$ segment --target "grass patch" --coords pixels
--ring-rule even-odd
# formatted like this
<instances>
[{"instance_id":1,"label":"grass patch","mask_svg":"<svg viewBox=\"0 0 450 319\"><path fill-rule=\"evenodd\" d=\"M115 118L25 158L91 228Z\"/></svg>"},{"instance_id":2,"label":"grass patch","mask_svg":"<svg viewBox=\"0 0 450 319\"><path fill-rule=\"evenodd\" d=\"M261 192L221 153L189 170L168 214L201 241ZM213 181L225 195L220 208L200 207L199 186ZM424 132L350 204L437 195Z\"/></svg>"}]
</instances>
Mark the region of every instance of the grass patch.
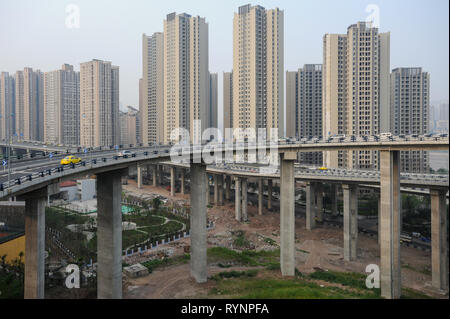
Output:
<instances>
[{"instance_id":1,"label":"grass patch","mask_svg":"<svg viewBox=\"0 0 450 319\"><path fill-rule=\"evenodd\" d=\"M264 237L264 242L272 246L276 246L277 245L275 241L272 239L268 237L266 237L265 239Z\"/></svg>"},{"instance_id":2,"label":"grass patch","mask_svg":"<svg viewBox=\"0 0 450 319\"><path fill-rule=\"evenodd\" d=\"M149 271L149 273L150 273L156 269L162 267L172 265L184 264L188 262L190 259L190 254L184 253L186 254L184 254L180 256L176 256L172 258L156 259L150 260L146 262L143 262L142 265L146 267Z\"/></svg>"},{"instance_id":3,"label":"grass patch","mask_svg":"<svg viewBox=\"0 0 450 319\"><path fill-rule=\"evenodd\" d=\"M321 287L317 284L300 278L280 279L272 279L274 278L263 279L252 277L241 277L235 278L231 278L227 280L221 280L217 281L217 286L210 290L209 296L220 295L234 298L253 299L338 299L373 298L373 294L361 294L348 290L335 287Z\"/></svg>"},{"instance_id":4,"label":"grass patch","mask_svg":"<svg viewBox=\"0 0 450 319\"><path fill-rule=\"evenodd\" d=\"M277 262L279 258L279 249L271 251L246 251L238 252L227 248L221 247L213 247L208 249L207 255L209 262L218 262L230 264L237 264L251 266L265 266L269 263Z\"/></svg>"},{"instance_id":5,"label":"grass patch","mask_svg":"<svg viewBox=\"0 0 450 319\"><path fill-rule=\"evenodd\" d=\"M243 231L237 231L232 235L235 237L233 243L234 246L243 248L244 247L249 247L250 243L245 237L245 232Z\"/></svg>"}]
</instances>

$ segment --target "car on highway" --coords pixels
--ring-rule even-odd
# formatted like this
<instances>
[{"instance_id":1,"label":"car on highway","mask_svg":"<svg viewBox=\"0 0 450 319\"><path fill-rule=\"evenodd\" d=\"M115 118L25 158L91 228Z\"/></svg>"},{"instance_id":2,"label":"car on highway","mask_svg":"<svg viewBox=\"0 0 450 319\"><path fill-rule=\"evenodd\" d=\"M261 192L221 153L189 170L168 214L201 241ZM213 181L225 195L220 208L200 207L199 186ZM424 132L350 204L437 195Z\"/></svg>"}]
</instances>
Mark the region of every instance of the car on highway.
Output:
<instances>
[{"instance_id":1,"label":"car on highway","mask_svg":"<svg viewBox=\"0 0 450 319\"><path fill-rule=\"evenodd\" d=\"M119 152L118 155L120 157L130 157L136 154L136 153L129 150L123 150Z\"/></svg>"},{"instance_id":2,"label":"car on highway","mask_svg":"<svg viewBox=\"0 0 450 319\"><path fill-rule=\"evenodd\" d=\"M324 171L329 169L326 167L319 167L318 170L321 170Z\"/></svg>"},{"instance_id":3,"label":"car on highway","mask_svg":"<svg viewBox=\"0 0 450 319\"><path fill-rule=\"evenodd\" d=\"M61 160L61 165L75 164L81 162L81 158L76 156L70 155L71 156L67 156L62 159Z\"/></svg>"}]
</instances>

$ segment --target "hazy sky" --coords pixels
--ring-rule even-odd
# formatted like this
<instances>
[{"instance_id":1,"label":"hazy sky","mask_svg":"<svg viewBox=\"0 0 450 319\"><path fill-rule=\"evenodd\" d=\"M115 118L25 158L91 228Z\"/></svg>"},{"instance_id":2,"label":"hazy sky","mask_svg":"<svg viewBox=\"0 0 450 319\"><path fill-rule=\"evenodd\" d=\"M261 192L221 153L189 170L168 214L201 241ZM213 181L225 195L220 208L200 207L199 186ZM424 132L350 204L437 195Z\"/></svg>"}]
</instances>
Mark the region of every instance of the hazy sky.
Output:
<instances>
[{"instance_id":1,"label":"hazy sky","mask_svg":"<svg viewBox=\"0 0 450 319\"><path fill-rule=\"evenodd\" d=\"M239 6L250 2L239 0L130 0L126 1L100 0L0 0L0 70L12 73L27 66L44 71L57 70L64 63L72 64L79 71L79 63L88 61L94 58L110 61L120 67L120 105L138 105L138 81L142 73L142 52L141 38L143 33L151 34L157 31L163 31L163 21L169 12L186 13L203 16L209 24L209 63L211 72L219 72L219 115L222 109L222 72L232 70L232 27L233 15ZM269 8L279 7L285 13L285 70L295 70L307 63L322 63L322 38L325 33L345 33L349 25L366 19L369 14L366 10L367 5L374 4L379 8L380 32L391 31L391 68L400 67L420 66L431 74L431 100L447 100L449 83L449 0L393 0L386 1L364 0L262 0L251 2ZM65 23L67 15L65 7L70 4L78 5L80 12L80 28L67 28Z\"/></svg>"}]
</instances>

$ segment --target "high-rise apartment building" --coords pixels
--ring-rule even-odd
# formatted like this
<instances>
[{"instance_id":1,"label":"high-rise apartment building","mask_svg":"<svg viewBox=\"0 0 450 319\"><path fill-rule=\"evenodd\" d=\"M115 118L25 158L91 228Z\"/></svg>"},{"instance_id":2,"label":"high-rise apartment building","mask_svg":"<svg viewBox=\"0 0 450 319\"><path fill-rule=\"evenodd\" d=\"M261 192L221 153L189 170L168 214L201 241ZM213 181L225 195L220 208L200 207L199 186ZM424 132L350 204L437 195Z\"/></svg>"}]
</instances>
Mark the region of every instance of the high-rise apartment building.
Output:
<instances>
[{"instance_id":1,"label":"high-rise apartment building","mask_svg":"<svg viewBox=\"0 0 450 319\"><path fill-rule=\"evenodd\" d=\"M208 127L214 128L218 128L218 74L216 73L210 73L209 94L209 116Z\"/></svg>"},{"instance_id":2,"label":"high-rise apartment building","mask_svg":"<svg viewBox=\"0 0 450 319\"><path fill-rule=\"evenodd\" d=\"M372 27L368 22L359 22L348 27L347 34L325 34L323 40L323 136L326 137L337 134L356 135L370 135L390 131L390 126L390 94L389 90L390 50L390 33L379 33L378 28ZM351 151L349 152L324 152L325 165L332 167L365 168L378 168L378 152L372 151Z\"/></svg>"},{"instance_id":3,"label":"high-rise apartment building","mask_svg":"<svg viewBox=\"0 0 450 319\"><path fill-rule=\"evenodd\" d=\"M7 72L2 72L0 75L0 139L5 140L11 136L15 133L15 81L14 77Z\"/></svg>"},{"instance_id":4,"label":"high-rise apartment building","mask_svg":"<svg viewBox=\"0 0 450 319\"><path fill-rule=\"evenodd\" d=\"M44 120L43 124L44 130L44 141L52 143L68 145L80 145L80 76L79 72L74 71L72 65L64 64L60 70L44 73Z\"/></svg>"},{"instance_id":5,"label":"high-rise apartment building","mask_svg":"<svg viewBox=\"0 0 450 319\"><path fill-rule=\"evenodd\" d=\"M119 67L111 65L111 62L98 60L94 60L80 64L80 145L88 147L108 146L118 144L120 138L119 115Z\"/></svg>"},{"instance_id":6,"label":"high-rise apartment building","mask_svg":"<svg viewBox=\"0 0 450 319\"><path fill-rule=\"evenodd\" d=\"M15 82L15 133L20 139L36 141L43 141L44 137L44 129L43 125L44 119L43 73L38 70L35 71L31 68L24 68L24 71L16 71Z\"/></svg>"},{"instance_id":7,"label":"high-rise apartment building","mask_svg":"<svg viewBox=\"0 0 450 319\"><path fill-rule=\"evenodd\" d=\"M233 128L267 128L269 134L271 128L277 128L279 137L284 135L284 12L277 8L268 10L260 6L243 5L234 16L233 27L233 90L233 113Z\"/></svg>"},{"instance_id":8,"label":"high-rise apartment building","mask_svg":"<svg viewBox=\"0 0 450 319\"><path fill-rule=\"evenodd\" d=\"M162 32L157 32L150 36L143 34L142 41L143 54L142 103L142 108L140 109L142 121L142 142L146 145L150 143L160 143L164 142L164 41L164 37Z\"/></svg>"},{"instance_id":9,"label":"high-rise apartment building","mask_svg":"<svg viewBox=\"0 0 450 319\"><path fill-rule=\"evenodd\" d=\"M209 81L208 36L208 25L203 18L198 16L194 17L186 13L180 14L170 13L164 21L164 94L164 143L170 142L171 133L176 129L183 128L189 132L191 141L199 142L203 131L207 126L209 121Z\"/></svg>"},{"instance_id":10,"label":"high-rise apartment building","mask_svg":"<svg viewBox=\"0 0 450 319\"><path fill-rule=\"evenodd\" d=\"M126 145L130 144L135 145L140 142L140 116L139 111L131 106L127 106L128 110L127 112L120 111L119 114L120 130L121 134L120 139L120 144Z\"/></svg>"},{"instance_id":11,"label":"high-rise apartment building","mask_svg":"<svg viewBox=\"0 0 450 319\"><path fill-rule=\"evenodd\" d=\"M233 97L232 72L223 72L223 123L224 135L227 128L233 128L233 106L232 108Z\"/></svg>"},{"instance_id":12,"label":"high-rise apartment building","mask_svg":"<svg viewBox=\"0 0 450 319\"><path fill-rule=\"evenodd\" d=\"M428 72L423 72L421 67L415 68L399 68L393 69L390 78L390 91L391 89L390 104L391 132L396 135L403 134L417 134L419 135L428 133L429 129L430 89L430 77ZM425 151L402 151L400 154L400 160L401 170L407 172L416 172L425 173L429 171L429 154Z\"/></svg>"},{"instance_id":13,"label":"high-rise apartment building","mask_svg":"<svg viewBox=\"0 0 450 319\"><path fill-rule=\"evenodd\" d=\"M307 64L296 72L286 72L286 135L290 137L313 137L322 135L322 64ZM302 152L298 154L301 163L322 165L322 152Z\"/></svg>"}]
</instances>

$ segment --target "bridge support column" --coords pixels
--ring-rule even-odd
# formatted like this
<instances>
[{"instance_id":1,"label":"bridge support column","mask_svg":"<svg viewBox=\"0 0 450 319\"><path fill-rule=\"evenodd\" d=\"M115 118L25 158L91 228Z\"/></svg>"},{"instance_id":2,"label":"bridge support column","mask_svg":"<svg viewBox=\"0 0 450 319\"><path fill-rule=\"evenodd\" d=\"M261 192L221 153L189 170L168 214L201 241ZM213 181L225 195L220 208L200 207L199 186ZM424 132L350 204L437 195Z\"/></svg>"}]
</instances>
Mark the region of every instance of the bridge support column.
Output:
<instances>
[{"instance_id":1,"label":"bridge support column","mask_svg":"<svg viewBox=\"0 0 450 319\"><path fill-rule=\"evenodd\" d=\"M381 265L380 269L381 273L380 277L381 281L381 295L386 298L391 299L399 298L401 294L400 240L401 203L400 196L400 174L399 167L400 151L380 151L380 176L381 208L381 234L380 261Z\"/></svg>"},{"instance_id":2,"label":"bridge support column","mask_svg":"<svg viewBox=\"0 0 450 319\"><path fill-rule=\"evenodd\" d=\"M272 197L273 189L272 191L273 185L273 181L272 179L268 179L268 202L267 206L268 210L272 210Z\"/></svg>"},{"instance_id":3,"label":"bridge support column","mask_svg":"<svg viewBox=\"0 0 450 319\"><path fill-rule=\"evenodd\" d=\"M182 167L180 174L181 172L180 180L181 185L180 190L181 194L185 195L185 171Z\"/></svg>"},{"instance_id":4,"label":"bridge support column","mask_svg":"<svg viewBox=\"0 0 450 319\"><path fill-rule=\"evenodd\" d=\"M321 183L317 183L319 184L316 184L316 190L315 194L316 204L316 209L317 221L322 222L323 222L323 188Z\"/></svg>"},{"instance_id":5,"label":"bridge support column","mask_svg":"<svg viewBox=\"0 0 450 319\"><path fill-rule=\"evenodd\" d=\"M137 183L138 189L141 189L142 187L142 182L143 176L142 172L143 168L141 165L137 165Z\"/></svg>"},{"instance_id":6,"label":"bridge support column","mask_svg":"<svg viewBox=\"0 0 450 319\"><path fill-rule=\"evenodd\" d=\"M261 177L258 181L258 215L262 215L263 207L263 180Z\"/></svg>"},{"instance_id":7,"label":"bridge support column","mask_svg":"<svg viewBox=\"0 0 450 319\"><path fill-rule=\"evenodd\" d=\"M170 169L170 194L171 196L175 196L175 173L176 175L175 167L171 166Z\"/></svg>"},{"instance_id":8,"label":"bridge support column","mask_svg":"<svg viewBox=\"0 0 450 319\"><path fill-rule=\"evenodd\" d=\"M230 200L231 184L231 177L227 175L225 175L225 198L228 202Z\"/></svg>"},{"instance_id":9,"label":"bridge support column","mask_svg":"<svg viewBox=\"0 0 450 319\"><path fill-rule=\"evenodd\" d=\"M223 184L224 182L223 175L218 175L218 204L219 206L223 206L224 204L224 191Z\"/></svg>"},{"instance_id":10,"label":"bridge support column","mask_svg":"<svg viewBox=\"0 0 450 319\"><path fill-rule=\"evenodd\" d=\"M248 195L248 182L246 178L243 178L242 181L242 220L243 222L247 222L248 220L248 199L247 201Z\"/></svg>"},{"instance_id":11,"label":"bridge support column","mask_svg":"<svg viewBox=\"0 0 450 319\"><path fill-rule=\"evenodd\" d=\"M380 246L381 242L381 195L380 193L378 204L378 243Z\"/></svg>"},{"instance_id":12,"label":"bridge support column","mask_svg":"<svg viewBox=\"0 0 450 319\"><path fill-rule=\"evenodd\" d=\"M154 187L158 186L157 185L157 165L153 165L152 170L152 182Z\"/></svg>"},{"instance_id":13,"label":"bridge support column","mask_svg":"<svg viewBox=\"0 0 450 319\"><path fill-rule=\"evenodd\" d=\"M197 164L191 163L191 200L191 207L192 207L190 219L191 231L190 230L191 250L191 260L190 258L191 276L199 283L207 282L207 259L206 226L207 219L206 202L206 165L202 164Z\"/></svg>"},{"instance_id":14,"label":"bridge support column","mask_svg":"<svg viewBox=\"0 0 450 319\"><path fill-rule=\"evenodd\" d=\"M126 170L104 172L97 175L97 201L98 213L97 222L98 226L97 231L97 254L98 258L97 279L97 295L98 299L122 299L122 221L121 198L122 185L121 184L121 176L125 174Z\"/></svg>"},{"instance_id":15,"label":"bridge support column","mask_svg":"<svg viewBox=\"0 0 450 319\"><path fill-rule=\"evenodd\" d=\"M219 185L218 179L219 181L218 175L213 175L214 185L214 205L219 205L219 187L218 183Z\"/></svg>"},{"instance_id":16,"label":"bridge support column","mask_svg":"<svg viewBox=\"0 0 450 319\"><path fill-rule=\"evenodd\" d=\"M208 174L205 174L206 178L205 177L206 187L205 193L206 195L206 206L208 206L210 202L210 191L209 178ZM192 171L191 174L192 175ZM192 176L191 177L192 180ZM192 181L191 182L192 184Z\"/></svg>"},{"instance_id":17,"label":"bridge support column","mask_svg":"<svg viewBox=\"0 0 450 319\"><path fill-rule=\"evenodd\" d=\"M358 234L357 213L357 188L353 185L342 184L343 194L344 218L343 222L344 234L344 260L349 261L356 260L357 256L357 238Z\"/></svg>"},{"instance_id":18,"label":"bridge support column","mask_svg":"<svg viewBox=\"0 0 450 319\"><path fill-rule=\"evenodd\" d=\"M432 236L431 240L432 250L432 286L437 289L443 291L448 291L449 285L448 277L449 273L448 264L448 255L447 250L448 246L447 237L448 217L446 209L446 194L447 190L443 189L430 189L431 203L431 228Z\"/></svg>"},{"instance_id":19,"label":"bridge support column","mask_svg":"<svg viewBox=\"0 0 450 319\"><path fill-rule=\"evenodd\" d=\"M307 230L311 230L315 228L315 219L316 215L315 210L315 187L314 183L308 182L306 182L306 228Z\"/></svg>"},{"instance_id":20,"label":"bridge support column","mask_svg":"<svg viewBox=\"0 0 450 319\"><path fill-rule=\"evenodd\" d=\"M163 176L163 165L158 165L158 185L162 186Z\"/></svg>"},{"instance_id":21,"label":"bridge support column","mask_svg":"<svg viewBox=\"0 0 450 319\"><path fill-rule=\"evenodd\" d=\"M336 184L332 184L331 187L331 210L332 216L337 216L338 214L337 197L337 186Z\"/></svg>"},{"instance_id":22,"label":"bridge support column","mask_svg":"<svg viewBox=\"0 0 450 319\"><path fill-rule=\"evenodd\" d=\"M239 221L241 221L242 217L241 208L241 180L239 177L235 177L235 219Z\"/></svg>"},{"instance_id":23,"label":"bridge support column","mask_svg":"<svg viewBox=\"0 0 450 319\"><path fill-rule=\"evenodd\" d=\"M290 153L279 154L281 158L280 163L280 238L281 242L280 249L280 259L281 271L283 276L295 276L295 180L294 163L296 159L296 153Z\"/></svg>"}]
</instances>

